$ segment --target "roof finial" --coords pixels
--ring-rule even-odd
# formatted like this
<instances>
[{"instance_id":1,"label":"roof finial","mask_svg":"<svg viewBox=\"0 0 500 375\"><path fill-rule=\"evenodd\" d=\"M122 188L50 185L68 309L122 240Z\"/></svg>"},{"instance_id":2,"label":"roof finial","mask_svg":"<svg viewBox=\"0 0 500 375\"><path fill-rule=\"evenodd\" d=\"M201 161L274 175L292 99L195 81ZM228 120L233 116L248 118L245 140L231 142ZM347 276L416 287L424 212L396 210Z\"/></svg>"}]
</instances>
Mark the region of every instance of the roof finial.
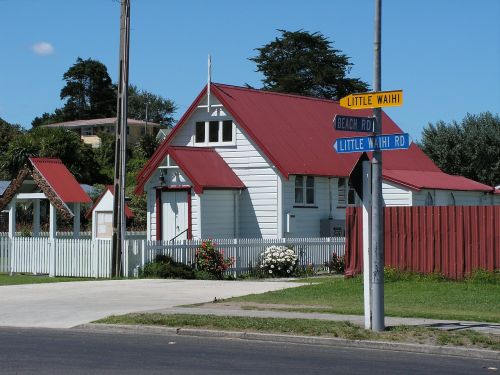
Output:
<instances>
[{"instance_id":1,"label":"roof finial","mask_svg":"<svg viewBox=\"0 0 500 375\"><path fill-rule=\"evenodd\" d=\"M211 76L211 57L209 53L208 56L208 66L207 89L207 112L210 112L210 94Z\"/></svg>"}]
</instances>

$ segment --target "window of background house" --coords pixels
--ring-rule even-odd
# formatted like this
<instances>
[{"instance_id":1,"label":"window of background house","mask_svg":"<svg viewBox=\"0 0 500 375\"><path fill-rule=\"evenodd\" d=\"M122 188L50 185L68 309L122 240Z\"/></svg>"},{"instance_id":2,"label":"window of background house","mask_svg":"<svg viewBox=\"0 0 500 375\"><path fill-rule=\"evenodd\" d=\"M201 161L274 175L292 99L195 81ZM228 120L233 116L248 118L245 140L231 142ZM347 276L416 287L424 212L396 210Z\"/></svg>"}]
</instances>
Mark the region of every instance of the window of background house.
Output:
<instances>
[{"instance_id":1,"label":"window of background house","mask_svg":"<svg viewBox=\"0 0 500 375\"><path fill-rule=\"evenodd\" d=\"M346 205L346 186L345 188L346 183L346 179L344 178L339 178L338 181L338 207L345 207Z\"/></svg>"},{"instance_id":2,"label":"window of background house","mask_svg":"<svg viewBox=\"0 0 500 375\"><path fill-rule=\"evenodd\" d=\"M295 177L295 204L302 205L312 205L315 203L314 182L314 176L299 176L301 175Z\"/></svg>"},{"instance_id":3,"label":"window of background house","mask_svg":"<svg viewBox=\"0 0 500 375\"><path fill-rule=\"evenodd\" d=\"M306 179L306 204L314 204L314 177L310 176L307 176Z\"/></svg>"},{"instance_id":4,"label":"window of background house","mask_svg":"<svg viewBox=\"0 0 500 375\"><path fill-rule=\"evenodd\" d=\"M81 134L85 136L88 136L93 135L93 131L92 127L84 127Z\"/></svg>"},{"instance_id":5,"label":"window of background house","mask_svg":"<svg viewBox=\"0 0 500 375\"><path fill-rule=\"evenodd\" d=\"M432 206L434 205L434 201L432 196L430 192L428 192L426 198L425 205L428 206Z\"/></svg>"},{"instance_id":6,"label":"window of background house","mask_svg":"<svg viewBox=\"0 0 500 375\"><path fill-rule=\"evenodd\" d=\"M303 176L296 176L295 181L295 203L298 204L303 204L304 202L303 195L304 197L303 180Z\"/></svg>"},{"instance_id":7,"label":"window of background house","mask_svg":"<svg viewBox=\"0 0 500 375\"><path fill-rule=\"evenodd\" d=\"M453 192L450 192L449 203L450 206L455 206L456 204L455 196L454 196Z\"/></svg>"},{"instance_id":8,"label":"window of background house","mask_svg":"<svg viewBox=\"0 0 500 375\"><path fill-rule=\"evenodd\" d=\"M205 141L205 122L196 122L195 138L195 142L198 143L204 143Z\"/></svg>"}]
</instances>

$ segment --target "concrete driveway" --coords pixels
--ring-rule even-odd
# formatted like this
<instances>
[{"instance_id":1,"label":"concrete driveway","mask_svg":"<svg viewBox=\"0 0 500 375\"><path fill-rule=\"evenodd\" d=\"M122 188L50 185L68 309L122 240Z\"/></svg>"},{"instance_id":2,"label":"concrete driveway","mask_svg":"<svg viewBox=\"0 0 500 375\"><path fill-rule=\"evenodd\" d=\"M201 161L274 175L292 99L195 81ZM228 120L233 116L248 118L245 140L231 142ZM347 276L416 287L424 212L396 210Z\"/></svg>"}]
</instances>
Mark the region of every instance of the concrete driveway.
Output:
<instances>
[{"instance_id":1,"label":"concrete driveway","mask_svg":"<svg viewBox=\"0 0 500 375\"><path fill-rule=\"evenodd\" d=\"M0 286L0 326L28 327L67 328L93 321L114 314L121 314L168 308L180 305L207 302L217 299L282 289L301 285L289 282L231 281L178 280L142 280L129 280L66 282L47 284L37 284L6 286Z\"/></svg>"}]
</instances>

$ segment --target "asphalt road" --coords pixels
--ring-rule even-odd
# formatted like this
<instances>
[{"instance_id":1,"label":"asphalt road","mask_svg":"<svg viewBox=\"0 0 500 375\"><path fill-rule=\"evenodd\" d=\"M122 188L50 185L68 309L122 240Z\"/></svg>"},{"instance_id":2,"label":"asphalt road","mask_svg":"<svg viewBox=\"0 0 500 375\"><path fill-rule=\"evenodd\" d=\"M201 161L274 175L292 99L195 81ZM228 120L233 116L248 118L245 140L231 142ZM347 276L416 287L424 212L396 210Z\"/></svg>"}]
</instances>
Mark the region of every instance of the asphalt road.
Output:
<instances>
[{"instance_id":1,"label":"asphalt road","mask_svg":"<svg viewBox=\"0 0 500 375\"><path fill-rule=\"evenodd\" d=\"M201 338L170 335L114 334L61 329L28 328L0 328L0 374L260 374L371 374L441 374L499 374L500 362L496 361L374 350L348 348L344 349L321 346L256 342L215 338Z\"/></svg>"}]
</instances>

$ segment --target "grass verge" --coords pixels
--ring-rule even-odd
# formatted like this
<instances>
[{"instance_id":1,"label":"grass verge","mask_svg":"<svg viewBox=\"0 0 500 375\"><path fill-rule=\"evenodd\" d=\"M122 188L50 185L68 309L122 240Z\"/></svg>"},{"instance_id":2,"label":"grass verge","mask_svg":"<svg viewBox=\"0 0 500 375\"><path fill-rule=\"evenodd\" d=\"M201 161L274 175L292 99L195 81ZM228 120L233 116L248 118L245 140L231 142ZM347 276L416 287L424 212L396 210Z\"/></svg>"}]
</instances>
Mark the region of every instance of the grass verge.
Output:
<instances>
[{"instance_id":1,"label":"grass verge","mask_svg":"<svg viewBox=\"0 0 500 375\"><path fill-rule=\"evenodd\" d=\"M406 279L390 280L385 281L385 312L387 316L412 317L439 319L448 319L491 322L500 323L500 282L456 281L447 281L439 279L414 277ZM299 282L310 282L310 284L294 288L233 298L225 301L232 302L251 302L261 304L277 304L282 305L282 310L287 311L318 312L363 315L363 287L362 278L358 277L349 279L325 277L299 280ZM301 305L299 309L295 305Z\"/></svg>"},{"instance_id":2,"label":"grass verge","mask_svg":"<svg viewBox=\"0 0 500 375\"><path fill-rule=\"evenodd\" d=\"M0 286L7 285L35 284L42 283L70 282L73 281L84 281L95 280L97 279L89 278L63 277L57 277L41 276L33 275L17 274L13 276L6 274L0 274Z\"/></svg>"},{"instance_id":3,"label":"grass verge","mask_svg":"<svg viewBox=\"0 0 500 375\"><path fill-rule=\"evenodd\" d=\"M387 331L379 333L369 331L349 322L342 322L301 319L273 318L239 317L204 315L178 314L173 315L153 313L154 314L130 314L110 317L96 321L95 323L164 326L180 328L194 328L237 331L277 333L284 334L312 336L333 337L354 340L375 340L449 346L470 347L496 350L500 350L500 336L483 334L472 330L456 331L451 332L430 328L403 326L392 327Z\"/></svg>"}]
</instances>

